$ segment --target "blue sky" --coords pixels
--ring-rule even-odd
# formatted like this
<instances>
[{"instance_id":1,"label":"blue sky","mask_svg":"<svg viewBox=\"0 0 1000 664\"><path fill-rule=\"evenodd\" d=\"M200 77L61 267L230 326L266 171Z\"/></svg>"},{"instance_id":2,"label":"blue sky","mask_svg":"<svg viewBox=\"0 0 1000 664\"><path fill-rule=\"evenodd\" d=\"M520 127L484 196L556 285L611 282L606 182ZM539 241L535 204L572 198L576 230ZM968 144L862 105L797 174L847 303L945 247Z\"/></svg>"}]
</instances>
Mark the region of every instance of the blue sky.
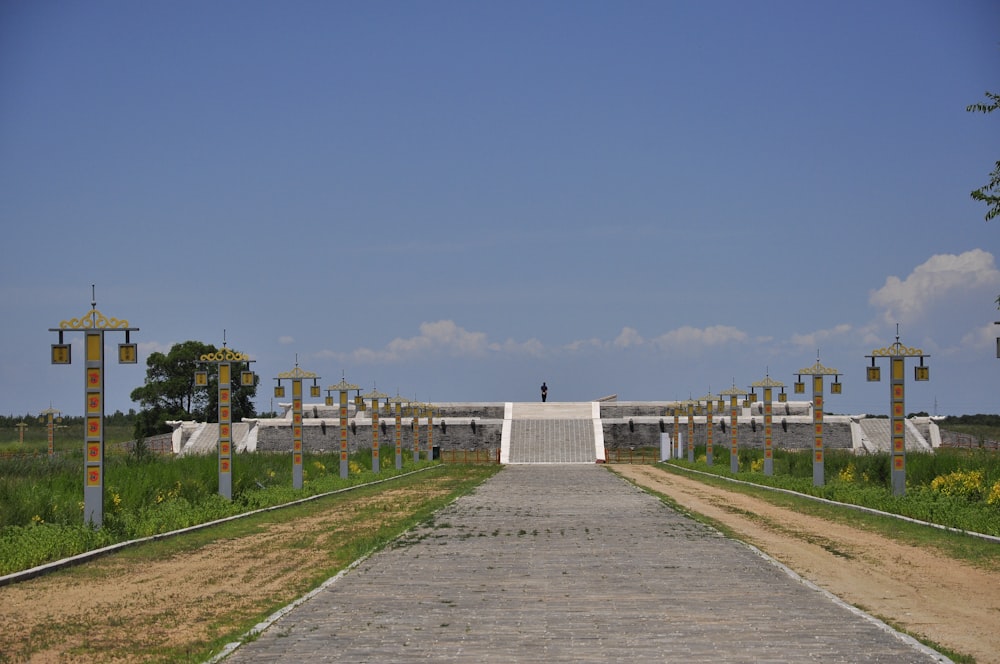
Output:
<instances>
[{"instance_id":1,"label":"blue sky","mask_svg":"<svg viewBox=\"0 0 1000 664\"><path fill-rule=\"evenodd\" d=\"M134 407L127 395L144 380L147 354L191 339L246 351L262 379L257 407L269 410L274 376L298 364L328 386L341 379L423 401L534 401L544 379L553 401L587 400L614 393L624 400L682 400L772 377L791 385L796 371L819 360L843 373L844 393L827 399L827 412L887 413L889 385L865 383L866 354L893 342L898 322L903 343L930 353L931 381L907 384L907 410L947 414L1000 412L1000 364L995 351L1000 220L988 223L969 191L984 184L1000 153L1000 118L964 111L1000 88L1000 5L991 0L843 2L760 1L505 2L88 2L7 0L0 5L0 217L3 227L0 413L35 413L51 404L70 415L84 412L82 352L71 367L49 365L50 327L88 313L94 283L99 311L139 327L140 366L107 365L107 411Z\"/></svg>"}]
</instances>

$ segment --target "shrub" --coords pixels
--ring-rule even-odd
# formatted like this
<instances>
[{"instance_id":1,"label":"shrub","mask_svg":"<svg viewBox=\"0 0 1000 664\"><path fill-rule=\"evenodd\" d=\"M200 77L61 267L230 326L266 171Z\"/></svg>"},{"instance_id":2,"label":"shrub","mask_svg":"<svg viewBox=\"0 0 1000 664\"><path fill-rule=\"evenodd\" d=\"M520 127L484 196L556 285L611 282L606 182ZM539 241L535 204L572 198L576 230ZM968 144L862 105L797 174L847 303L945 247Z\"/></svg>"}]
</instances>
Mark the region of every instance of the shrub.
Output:
<instances>
[{"instance_id":1,"label":"shrub","mask_svg":"<svg viewBox=\"0 0 1000 664\"><path fill-rule=\"evenodd\" d=\"M930 485L932 491L948 496L959 496L971 500L979 500L983 497L984 485L984 476L982 470L974 470L970 471L956 471L943 475L934 478Z\"/></svg>"},{"instance_id":2,"label":"shrub","mask_svg":"<svg viewBox=\"0 0 1000 664\"><path fill-rule=\"evenodd\" d=\"M988 505L1000 506L1000 481L993 484L986 501Z\"/></svg>"}]
</instances>

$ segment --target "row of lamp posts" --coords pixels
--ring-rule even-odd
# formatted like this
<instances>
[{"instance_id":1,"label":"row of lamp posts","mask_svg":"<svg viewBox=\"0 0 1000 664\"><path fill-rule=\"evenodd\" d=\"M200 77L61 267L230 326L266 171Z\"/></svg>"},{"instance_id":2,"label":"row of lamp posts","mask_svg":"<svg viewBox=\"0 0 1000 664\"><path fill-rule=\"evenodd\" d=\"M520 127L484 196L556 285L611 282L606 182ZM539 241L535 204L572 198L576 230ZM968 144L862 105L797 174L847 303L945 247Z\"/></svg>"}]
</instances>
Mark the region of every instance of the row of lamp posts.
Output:
<instances>
[{"instance_id":1,"label":"row of lamp posts","mask_svg":"<svg viewBox=\"0 0 1000 664\"><path fill-rule=\"evenodd\" d=\"M118 345L118 361L122 364L137 364L137 345L130 340L130 332L138 331L124 319L108 317L97 310L93 285L91 310L79 318L64 320L53 331L58 333L58 342L51 345L51 364L72 364L71 345L65 341L64 332L79 331L84 332L85 378L85 428L84 521L100 528L103 522L104 472L104 336L107 331L125 332L125 342ZM357 391L356 404L362 410L371 402L373 472L380 472L378 419L382 401L395 417L395 460L397 470L402 465L401 422L404 404L413 420L414 460L419 460L419 418L428 418L426 450L433 450L433 407L375 391L361 396L358 386L343 381L327 388L327 405L332 405L332 392L339 393L340 453L340 477L348 475L346 427L349 391ZM916 381L929 381L929 369L923 362L929 355L899 342L898 327L895 344L871 351L867 381L880 381L878 358L886 357L890 360L891 480L894 495L905 494L905 359L920 359L913 373ZM219 435L218 446L219 494L232 500L232 365L247 367L240 372L240 386L254 386L257 376L248 368L253 361L246 355L227 348L224 340L222 350L199 357L202 366L215 365L218 376ZM673 405L668 412L674 419L674 448L679 451L679 417L683 411L687 416L688 440L693 440L695 410L704 408L706 420L706 463L713 465L712 417L717 402L720 415L726 408L722 396L729 396L731 429L730 462L732 472L738 471L737 400L741 393L735 386L718 396L708 394L696 401L690 400ZM802 376L811 377L813 404L813 481L816 486L824 485L823 413L825 376L834 376L829 388L832 394L841 394L840 372L822 365L817 357L816 364L799 370L794 388L797 395L806 392ZM293 486L302 489L302 380L312 380L310 395L320 397L319 375L299 369L297 360L294 369L276 376L275 397L284 397L283 379L292 381L293 417ZM768 377L752 384L743 406L756 402L756 389L762 389L765 439L764 474L773 475L772 420L772 389L780 387L779 401L785 401L784 385ZM53 455L53 428L60 411L51 408L43 412L49 423L49 455ZM195 385L208 387L208 369L199 369L195 374ZM688 460L694 462L693 445L688 444Z\"/></svg>"},{"instance_id":2,"label":"row of lamp posts","mask_svg":"<svg viewBox=\"0 0 1000 664\"><path fill-rule=\"evenodd\" d=\"M131 341L130 333L138 330L126 320L106 316L97 310L95 290L92 285L91 310L81 317L60 321L59 326L49 330L58 333L58 342L51 345L50 362L55 365L72 364L72 348L65 338L65 332L79 331L84 333L85 397L84 521L99 529L103 525L104 479L104 393L105 374L104 335L110 331L125 332L125 342L118 344L118 360L120 364L136 364L138 360L137 344ZM232 409L235 371L239 371L239 386L254 386L258 376L249 368L253 361L245 354L228 348L224 339L222 350L200 356L194 377L195 387L209 387L209 367L214 367L217 376L219 437L217 446L218 458L219 494L228 500L232 500ZM362 396L358 387L343 381L327 388L327 405L332 405L332 392L339 392L340 450L340 476L345 479L348 474L347 432L348 392L358 390L357 408L364 411L367 402L371 402L373 447L373 472L380 473L378 416L383 399L387 408L393 406L396 420L395 460L397 469L402 468L401 421L404 404L413 418L414 436L414 461L419 461L419 419L427 418L427 450L429 459L432 448L434 407L430 404L411 402L400 397L392 398L374 390ZM283 380L290 380L292 385L293 419L293 486L302 489L302 410L303 380L312 380L310 396L320 397L319 375L299 369L298 360L291 371L278 374L275 397L284 397ZM51 407L40 414L48 421L49 455L53 455L53 433L62 413Z\"/></svg>"},{"instance_id":3,"label":"row of lamp posts","mask_svg":"<svg viewBox=\"0 0 1000 664\"><path fill-rule=\"evenodd\" d=\"M919 365L914 368L914 380L929 381L929 369L923 362L929 356L919 349L900 344L897 325L896 342L888 347L873 350L867 357L872 361L867 370L867 381L874 382L880 381L880 370L876 363L877 358L886 357L890 359L891 482L894 495L905 495L905 359L911 358L919 359ZM738 447L737 420L739 412L737 401L743 392L734 386L717 396L710 393L696 400L691 399L673 404L668 409L667 415L673 417L672 457L676 458L680 455L679 428L681 415L686 415L688 435L687 455L689 463L694 461L694 419L696 415L704 415L706 423L706 465L713 465L713 410L722 413L725 407L723 396L729 396L730 422L730 469L732 473L738 472ZM805 394L804 376L812 379L813 437L812 453L814 486L823 486L825 481L823 429L824 425L824 382L827 377L832 377L829 387L832 394L842 394L841 372L833 368L822 365L817 357L816 364L796 371L795 394ZM761 389L764 432L764 475L773 475L773 459L772 412L773 390L779 387L778 402L787 402L783 384L766 375L763 380L752 383L743 403L745 409L757 401L757 390ZM998 357L1000 357L1000 338L998 338Z\"/></svg>"}]
</instances>

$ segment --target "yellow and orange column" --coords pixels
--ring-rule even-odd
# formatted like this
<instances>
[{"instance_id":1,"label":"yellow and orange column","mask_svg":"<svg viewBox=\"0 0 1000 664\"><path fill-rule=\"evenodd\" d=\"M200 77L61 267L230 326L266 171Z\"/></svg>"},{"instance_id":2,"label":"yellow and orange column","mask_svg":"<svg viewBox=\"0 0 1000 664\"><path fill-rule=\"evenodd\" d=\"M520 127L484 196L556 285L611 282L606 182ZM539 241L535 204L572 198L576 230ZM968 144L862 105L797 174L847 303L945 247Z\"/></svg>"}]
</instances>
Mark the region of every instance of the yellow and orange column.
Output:
<instances>
[{"instance_id":1,"label":"yellow and orange column","mask_svg":"<svg viewBox=\"0 0 1000 664\"><path fill-rule=\"evenodd\" d=\"M49 328L59 334L58 343L51 345L51 364L71 364L71 345L64 342L64 331L84 331L85 379L84 503L84 522L98 528L103 525L104 497L104 391L105 380L104 335L107 330L116 330L125 332L125 343L118 346L118 362L124 364L137 364L137 345L130 342L130 333L139 329L130 327L127 320L106 317L96 309L96 298L92 297L92 310L82 317L61 321L58 328Z\"/></svg>"},{"instance_id":2,"label":"yellow and orange column","mask_svg":"<svg viewBox=\"0 0 1000 664\"><path fill-rule=\"evenodd\" d=\"M340 460L340 477L343 479L347 478L349 473L349 460L347 431L348 409L348 395L349 391L360 391L359 386L348 383L342 378L339 384L327 387L328 393L336 390L339 394L339 406L338 410L339 416ZM328 406L330 402L332 399L328 396Z\"/></svg>"},{"instance_id":3,"label":"yellow and orange column","mask_svg":"<svg viewBox=\"0 0 1000 664\"><path fill-rule=\"evenodd\" d=\"M394 434L395 440L395 466L398 471L402 468L402 429L401 425L402 421L402 411L403 405L410 402L406 399L398 395L388 401L394 406L395 426Z\"/></svg>"},{"instance_id":4,"label":"yellow and orange column","mask_svg":"<svg viewBox=\"0 0 1000 664\"><path fill-rule=\"evenodd\" d=\"M246 354L227 348L224 340L222 349L215 352L202 354L198 361L204 365L212 365L216 366L218 405L218 423L219 431L217 444L218 462L218 493L227 500L232 500L232 421L233 373L234 363L238 368L245 362L248 368L240 372L240 384L244 386L253 386L257 377L249 369L250 359ZM195 372L195 387L208 387L209 383L208 370L202 369Z\"/></svg>"},{"instance_id":5,"label":"yellow and orange column","mask_svg":"<svg viewBox=\"0 0 1000 664\"><path fill-rule=\"evenodd\" d=\"M720 392L720 396L729 396L730 418L730 436L731 440L730 459L730 471L734 474L738 473L739 469L738 444L738 423L739 407L738 398L743 395L743 392L737 389L734 384L730 389Z\"/></svg>"},{"instance_id":6,"label":"yellow and orange column","mask_svg":"<svg viewBox=\"0 0 1000 664\"><path fill-rule=\"evenodd\" d=\"M433 422L435 410L432 404L428 403L425 412L427 419L427 460L433 460Z\"/></svg>"},{"instance_id":7,"label":"yellow and orange column","mask_svg":"<svg viewBox=\"0 0 1000 664\"><path fill-rule=\"evenodd\" d=\"M777 387L782 388L779 399L782 403L786 398L783 388L785 384L771 379L767 374L764 379L751 384L751 389L761 388L763 400L764 434L764 474L768 476L773 475L773 388Z\"/></svg>"},{"instance_id":8,"label":"yellow and orange column","mask_svg":"<svg viewBox=\"0 0 1000 664\"><path fill-rule=\"evenodd\" d=\"M296 364L292 371L279 373L276 379L278 383L275 389L275 396L279 397L284 395L280 380L292 380L292 420L293 442L292 448L293 464L293 489L303 489L303 387L302 383L303 379L310 379L314 382L310 387L310 393L312 397L320 397L320 388L316 381L320 378L317 374L303 370Z\"/></svg>"},{"instance_id":9,"label":"yellow and orange column","mask_svg":"<svg viewBox=\"0 0 1000 664\"><path fill-rule=\"evenodd\" d=\"M46 421L47 429L48 455L50 459L54 458L54 431L56 423L62 421L61 412L58 410L51 407L40 412L40 421Z\"/></svg>"},{"instance_id":10,"label":"yellow and orange column","mask_svg":"<svg viewBox=\"0 0 1000 664\"><path fill-rule=\"evenodd\" d=\"M713 412L715 403L720 398L710 393L700 398L700 401L705 401L706 431L706 464L710 466L713 465Z\"/></svg>"},{"instance_id":11,"label":"yellow and orange column","mask_svg":"<svg viewBox=\"0 0 1000 664\"><path fill-rule=\"evenodd\" d=\"M389 398L388 395L380 392L373 388L372 392L365 395L361 398L371 401L371 419L372 441L372 471L376 474L380 473L380 462L379 415L379 411L381 400Z\"/></svg>"},{"instance_id":12,"label":"yellow and orange column","mask_svg":"<svg viewBox=\"0 0 1000 664\"><path fill-rule=\"evenodd\" d=\"M696 404L696 402L690 399L682 403L684 404L686 410L688 435L687 448L688 461L693 464L694 460L694 411Z\"/></svg>"},{"instance_id":13,"label":"yellow and orange column","mask_svg":"<svg viewBox=\"0 0 1000 664\"><path fill-rule=\"evenodd\" d=\"M797 381L794 387L796 393L804 393L804 384L801 379L803 375L810 376L812 380L813 396L813 420L814 434L813 457L813 480L814 486L823 486L825 481L823 431L824 427L824 398L823 393L825 376L833 376L834 380L830 385L831 393L840 395L842 386L839 382L840 373L835 369L823 366L818 359L816 363L810 367L802 369L797 372Z\"/></svg>"},{"instance_id":14,"label":"yellow and orange column","mask_svg":"<svg viewBox=\"0 0 1000 664\"><path fill-rule=\"evenodd\" d=\"M908 347L900 343L897 325L897 334L895 343L887 347L873 350L871 355L865 356L871 359L871 364L867 369L867 381L876 382L880 380L880 369L876 364L876 357L888 357L890 361L890 408L892 449L891 454L891 481L893 494L899 496L905 495L906 480L905 429L905 361L906 357L919 358L919 365L915 367L914 376L916 381L929 381L929 368L924 365L924 359L928 357L921 349Z\"/></svg>"}]
</instances>

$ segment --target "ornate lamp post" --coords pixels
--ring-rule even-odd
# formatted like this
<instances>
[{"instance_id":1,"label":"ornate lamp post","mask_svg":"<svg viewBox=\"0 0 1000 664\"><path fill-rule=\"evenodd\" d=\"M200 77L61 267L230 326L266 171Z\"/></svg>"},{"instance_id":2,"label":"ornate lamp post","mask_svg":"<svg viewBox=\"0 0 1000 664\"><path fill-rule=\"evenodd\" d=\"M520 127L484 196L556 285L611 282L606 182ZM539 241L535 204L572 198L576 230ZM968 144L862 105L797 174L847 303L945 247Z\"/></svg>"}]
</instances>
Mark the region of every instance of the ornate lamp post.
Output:
<instances>
[{"instance_id":1,"label":"ornate lamp post","mask_svg":"<svg viewBox=\"0 0 1000 664\"><path fill-rule=\"evenodd\" d=\"M671 444L670 458L673 459L679 458L679 415L680 407L677 402L667 404L665 416L672 418Z\"/></svg>"},{"instance_id":2,"label":"ornate lamp post","mask_svg":"<svg viewBox=\"0 0 1000 664\"><path fill-rule=\"evenodd\" d=\"M24 429L29 425L23 421L22 421L15 425L19 431L19 445L23 446Z\"/></svg>"},{"instance_id":3,"label":"ornate lamp post","mask_svg":"<svg viewBox=\"0 0 1000 664\"><path fill-rule=\"evenodd\" d=\"M284 397L284 389L281 385L281 380L292 380L292 390L293 468L293 489L303 489L302 445L303 424L302 422L303 402L302 381L309 378L314 382L310 387L310 397L320 397L320 388L317 382L320 378L317 374L300 369L297 360L295 366L291 371L280 373L276 378L275 397Z\"/></svg>"},{"instance_id":4,"label":"ornate lamp post","mask_svg":"<svg viewBox=\"0 0 1000 664\"><path fill-rule=\"evenodd\" d=\"M428 418L427 445L427 460L432 460L432 447L433 433L432 429L433 415L433 408L432 404L419 402L414 400L409 405L412 417L411 424L413 431L413 444L414 462L420 461L420 420L425 417Z\"/></svg>"},{"instance_id":5,"label":"ornate lamp post","mask_svg":"<svg viewBox=\"0 0 1000 664\"><path fill-rule=\"evenodd\" d=\"M394 406L395 426L394 434L395 438L395 468L399 471L402 467L402 442L401 437L402 433L401 428L402 410L404 405L409 403L409 400L402 397L398 395L390 399L389 403Z\"/></svg>"},{"instance_id":6,"label":"ornate lamp post","mask_svg":"<svg viewBox=\"0 0 1000 664\"><path fill-rule=\"evenodd\" d=\"M137 364L137 345L130 342L130 332L139 330L129 326L128 320L104 317L96 308L96 298L92 284L92 310L82 317L61 321L58 328L49 329L58 333L58 343L51 345L51 364L71 364L71 345L64 342L64 331L83 331L85 335L84 347L85 361L85 411L86 415L85 444L84 521L99 529L103 523L104 473L104 391L105 377L104 354L104 335L107 330L124 331L125 343L118 345L118 360L120 364Z\"/></svg>"},{"instance_id":7,"label":"ornate lamp post","mask_svg":"<svg viewBox=\"0 0 1000 664\"><path fill-rule=\"evenodd\" d=\"M679 418L684 409L682 402L675 402L672 406L673 421L675 444L675 453L674 458L680 459L682 453L681 444L681 434Z\"/></svg>"},{"instance_id":8,"label":"ornate lamp post","mask_svg":"<svg viewBox=\"0 0 1000 664\"><path fill-rule=\"evenodd\" d=\"M432 403L425 403L424 415L427 417L427 460L433 460L433 422L436 409Z\"/></svg>"},{"instance_id":9,"label":"ornate lamp post","mask_svg":"<svg viewBox=\"0 0 1000 664\"><path fill-rule=\"evenodd\" d=\"M764 474L768 476L773 475L773 430L772 425L773 421L772 402L773 388L780 388L779 401L784 402L788 399L784 391L784 383L771 379L767 373L764 379L751 384L751 390L754 395L750 402L755 401L756 389L761 387L763 396L764 438L765 443L764 454Z\"/></svg>"},{"instance_id":10,"label":"ornate lamp post","mask_svg":"<svg viewBox=\"0 0 1000 664\"><path fill-rule=\"evenodd\" d=\"M804 384L801 379L804 374L812 377L813 391L813 413L814 435L813 458L813 480L814 486L823 486L825 482L823 437L823 416L824 412L823 389L824 376L832 375L834 379L830 386L832 394L841 394L842 385L839 381L840 373L835 369L823 366L817 356L817 362L810 367L801 369L797 372L797 381L794 386L795 394L804 393Z\"/></svg>"},{"instance_id":11,"label":"ornate lamp post","mask_svg":"<svg viewBox=\"0 0 1000 664\"><path fill-rule=\"evenodd\" d=\"M360 390L359 386L349 383L343 378L339 383L328 387L327 405L332 405L332 399L331 392L336 390L339 394L339 424L340 446L340 476L343 480L348 477L349 471L347 429L348 407L348 391L357 391L360 395Z\"/></svg>"},{"instance_id":12,"label":"ornate lamp post","mask_svg":"<svg viewBox=\"0 0 1000 664\"><path fill-rule=\"evenodd\" d=\"M686 411L688 435L687 450L689 463L694 463L694 410L697 402L691 399L688 399L682 403Z\"/></svg>"},{"instance_id":13,"label":"ornate lamp post","mask_svg":"<svg viewBox=\"0 0 1000 664\"><path fill-rule=\"evenodd\" d=\"M713 465L713 410L717 402L721 403L720 398L710 392L698 400L705 402L706 428L706 464L709 466ZM722 406L718 407L721 413Z\"/></svg>"},{"instance_id":14,"label":"ornate lamp post","mask_svg":"<svg viewBox=\"0 0 1000 664\"><path fill-rule=\"evenodd\" d=\"M47 426L48 455L50 459L54 458L54 436L55 424L62 422L61 412L51 407L40 412L39 422L45 422ZM22 435L23 437L23 428Z\"/></svg>"},{"instance_id":15,"label":"ornate lamp post","mask_svg":"<svg viewBox=\"0 0 1000 664\"><path fill-rule=\"evenodd\" d=\"M678 447L677 449L678 420L677 411L674 403L668 403L665 410L665 416L672 419L672 427L670 437L670 458L673 459L677 458Z\"/></svg>"},{"instance_id":16,"label":"ornate lamp post","mask_svg":"<svg viewBox=\"0 0 1000 664\"><path fill-rule=\"evenodd\" d=\"M232 375L233 363L246 363L248 369L241 371L240 386L254 386L257 376L248 368L252 360L246 354L227 348L224 333L223 348L215 352L200 355L199 362L204 365L213 365L217 367L217 384L219 437L217 446L218 458L219 494L227 500L232 500ZM208 372L206 368L195 371L195 386L208 388Z\"/></svg>"},{"instance_id":17,"label":"ornate lamp post","mask_svg":"<svg viewBox=\"0 0 1000 664\"><path fill-rule=\"evenodd\" d=\"M738 398L744 394L742 391L738 390L734 384L730 389L720 392L720 396L729 396L730 414L731 452L730 450L730 471L734 474L738 473L739 469L738 446L738 419L739 409Z\"/></svg>"},{"instance_id":18,"label":"ornate lamp post","mask_svg":"<svg viewBox=\"0 0 1000 664\"><path fill-rule=\"evenodd\" d=\"M407 406L408 413L411 419L410 423L413 441L413 458L414 462L419 462L419 422L423 405L415 400L411 400Z\"/></svg>"},{"instance_id":19,"label":"ornate lamp post","mask_svg":"<svg viewBox=\"0 0 1000 664\"><path fill-rule=\"evenodd\" d=\"M897 324L896 342L890 346L873 350L871 355L865 356L871 359L871 364L867 369L867 380L873 382L880 381L880 367L876 366L876 357L890 357L890 391L892 448L891 479L893 494L899 496L905 495L905 361L906 357L919 358L919 365L914 368L914 380L919 381L929 381L929 368L924 365L924 358L929 357L921 349L908 347L900 343Z\"/></svg>"},{"instance_id":20,"label":"ornate lamp post","mask_svg":"<svg viewBox=\"0 0 1000 664\"><path fill-rule=\"evenodd\" d=\"M380 400L389 398L387 394L379 392L374 388L369 394L362 395L362 399L366 399L371 401L371 418L372 440L372 471L376 474L380 473L379 446L379 416Z\"/></svg>"}]
</instances>

